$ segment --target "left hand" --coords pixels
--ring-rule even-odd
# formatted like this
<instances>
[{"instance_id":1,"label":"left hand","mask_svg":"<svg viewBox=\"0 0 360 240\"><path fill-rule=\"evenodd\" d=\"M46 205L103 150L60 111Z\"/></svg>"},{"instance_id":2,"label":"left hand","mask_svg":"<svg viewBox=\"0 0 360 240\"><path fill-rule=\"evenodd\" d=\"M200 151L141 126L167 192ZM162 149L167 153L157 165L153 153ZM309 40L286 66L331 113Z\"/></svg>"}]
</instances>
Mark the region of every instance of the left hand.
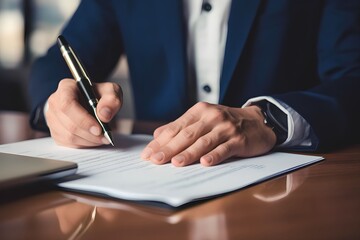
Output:
<instances>
[{"instance_id":1,"label":"left hand","mask_svg":"<svg viewBox=\"0 0 360 240\"><path fill-rule=\"evenodd\" d=\"M272 129L264 124L264 118L258 106L251 106L243 108L234 108L201 102L196 104L175 121L160 127L155 130L153 139L142 152L141 157L156 164L163 164L171 161L174 166L185 166L194 163L200 159L201 164L205 166L210 166L218 164L231 157L249 157L263 154L268 152L275 146L276 140L276 136Z\"/></svg>"}]
</instances>

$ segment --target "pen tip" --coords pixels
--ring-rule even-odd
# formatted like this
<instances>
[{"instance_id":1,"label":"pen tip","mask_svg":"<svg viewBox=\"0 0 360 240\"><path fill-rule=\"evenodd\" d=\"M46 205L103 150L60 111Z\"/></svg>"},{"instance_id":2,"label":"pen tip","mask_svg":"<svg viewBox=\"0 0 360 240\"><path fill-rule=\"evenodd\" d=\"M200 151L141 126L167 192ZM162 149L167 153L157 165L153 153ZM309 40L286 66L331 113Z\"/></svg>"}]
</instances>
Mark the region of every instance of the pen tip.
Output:
<instances>
[{"instance_id":1,"label":"pen tip","mask_svg":"<svg viewBox=\"0 0 360 240\"><path fill-rule=\"evenodd\" d=\"M110 132L107 132L107 130L104 134L104 135L111 145L114 146L114 145Z\"/></svg>"}]
</instances>

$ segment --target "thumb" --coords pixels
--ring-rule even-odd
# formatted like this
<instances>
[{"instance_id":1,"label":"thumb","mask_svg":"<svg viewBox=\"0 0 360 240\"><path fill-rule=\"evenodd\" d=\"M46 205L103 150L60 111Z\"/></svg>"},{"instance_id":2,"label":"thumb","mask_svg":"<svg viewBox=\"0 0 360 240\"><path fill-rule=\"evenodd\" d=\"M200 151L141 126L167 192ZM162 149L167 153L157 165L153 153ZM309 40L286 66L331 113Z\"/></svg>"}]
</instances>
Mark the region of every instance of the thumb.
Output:
<instances>
[{"instance_id":1,"label":"thumb","mask_svg":"<svg viewBox=\"0 0 360 240\"><path fill-rule=\"evenodd\" d=\"M101 84L96 84L96 88L98 93L99 99L99 101L97 107L97 113L101 121L105 122L109 122L116 114L120 109L122 105L122 100L123 96L121 88L118 84L114 83L99 83Z\"/></svg>"}]
</instances>

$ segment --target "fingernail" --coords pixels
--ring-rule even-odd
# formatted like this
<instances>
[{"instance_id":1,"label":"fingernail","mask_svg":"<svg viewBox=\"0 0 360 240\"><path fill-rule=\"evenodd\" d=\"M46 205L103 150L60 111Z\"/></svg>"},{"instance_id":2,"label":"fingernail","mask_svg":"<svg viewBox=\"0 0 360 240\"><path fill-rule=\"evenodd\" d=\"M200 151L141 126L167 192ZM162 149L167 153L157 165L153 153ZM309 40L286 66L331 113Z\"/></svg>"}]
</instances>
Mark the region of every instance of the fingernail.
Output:
<instances>
[{"instance_id":1,"label":"fingernail","mask_svg":"<svg viewBox=\"0 0 360 240\"><path fill-rule=\"evenodd\" d=\"M151 156L151 159L157 162L159 162L163 161L164 157L165 159L165 154L163 152L159 152Z\"/></svg>"},{"instance_id":2,"label":"fingernail","mask_svg":"<svg viewBox=\"0 0 360 240\"><path fill-rule=\"evenodd\" d=\"M141 154L142 159L146 159L145 160L149 159L152 153L152 149L148 147L146 147Z\"/></svg>"},{"instance_id":3,"label":"fingernail","mask_svg":"<svg viewBox=\"0 0 360 240\"><path fill-rule=\"evenodd\" d=\"M104 137L101 139L103 144L108 145L110 144L109 140L106 138Z\"/></svg>"},{"instance_id":4,"label":"fingernail","mask_svg":"<svg viewBox=\"0 0 360 240\"><path fill-rule=\"evenodd\" d=\"M209 165L211 165L213 162L213 157L211 155L207 155L203 157L202 156L203 161L204 161Z\"/></svg>"},{"instance_id":5,"label":"fingernail","mask_svg":"<svg viewBox=\"0 0 360 240\"><path fill-rule=\"evenodd\" d=\"M184 163L185 159L186 158L182 155L178 155L174 157L173 156L172 161L173 161L180 165Z\"/></svg>"},{"instance_id":6,"label":"fingernail","mask_svg":"<svg viewBox=\"0 0 360 240\"><path fill-rule=\"evenodd\" d=\"M89 131L90 131L90 133L96 136L98 136L102 133L101 132L100 128L96 126L92 126Z\"/></svg>"},{"instance_id":7,"label":"fingernail","mask_svg":"<svg viewBox=\"0 0 360 240\"><path fill-rule=\"evenodd\" d=\"M112 114L111 110L109 108L105 107L101 109L100 112L100 113L104 118L109 119L111 118Z\"/></svg>"}]
</instances>

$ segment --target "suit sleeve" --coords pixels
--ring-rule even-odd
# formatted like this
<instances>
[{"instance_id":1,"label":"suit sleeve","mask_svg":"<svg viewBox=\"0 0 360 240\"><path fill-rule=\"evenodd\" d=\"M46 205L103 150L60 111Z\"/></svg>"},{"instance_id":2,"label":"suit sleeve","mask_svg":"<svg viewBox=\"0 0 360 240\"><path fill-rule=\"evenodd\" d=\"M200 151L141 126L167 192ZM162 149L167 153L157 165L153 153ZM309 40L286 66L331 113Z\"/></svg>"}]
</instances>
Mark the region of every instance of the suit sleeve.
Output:
<instances>
[{"instance_id":1,"label":"suit sleeve","mask_svg":"<svg viewBox=\"0 0 360 240\"><path fill-rule=\"evenodd\" d=\"M100 82L104 81L115 66L123 50L121 38L114 11L109 1L105 0L85 0L80 3L78 8L64 29L62 33L78 54L88 71L90 76L94 82ZM46 55L35 61L30 74L29 85L29 95L31 102L31 123L34 128L38 128L33 120L39 112L38 108L42 108L47 99L57 88L59 81L64 78L72 78L71 74L64 61L57 46L54 44L48 51Z\"/></svg>"},{"instance_id":2,"label":"suit sleeve","mask_svg":"<svg viewBox=\"0 0 360 240\"><path fill-rule=\"evenodd\" d=\"M360 126L360 38L360 1L356 0L330 0L324 2L324 6L318 34L317 54L318 74L321 80L321 84L309 90L282 94L274 97L288 104L302 116L307 120L318 140L315 149L325 149L334 147L349 143L359 142Z\"/></svg>"}]
</instances>

